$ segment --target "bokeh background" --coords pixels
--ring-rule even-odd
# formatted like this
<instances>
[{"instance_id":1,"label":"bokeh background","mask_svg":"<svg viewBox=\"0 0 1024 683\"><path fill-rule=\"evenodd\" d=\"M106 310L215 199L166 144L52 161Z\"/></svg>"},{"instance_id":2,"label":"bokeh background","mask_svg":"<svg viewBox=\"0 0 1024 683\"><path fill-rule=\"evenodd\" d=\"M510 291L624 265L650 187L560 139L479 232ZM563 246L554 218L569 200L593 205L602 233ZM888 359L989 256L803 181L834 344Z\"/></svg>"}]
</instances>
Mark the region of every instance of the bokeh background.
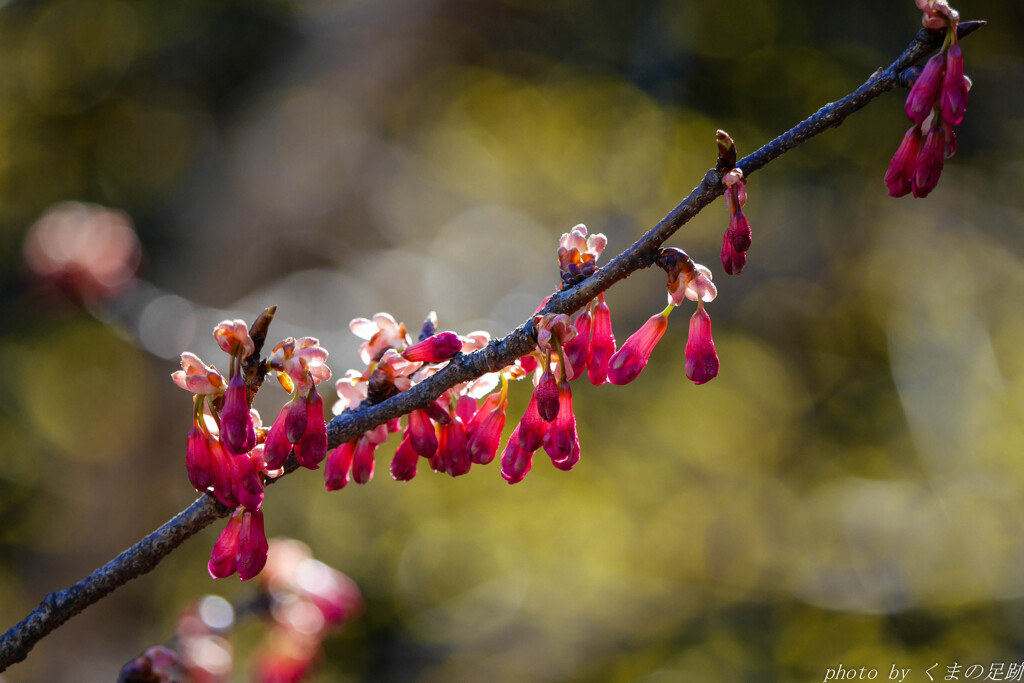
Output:
<instances>
[{"instance_id":1,"label":"bokeh background","mask_svg":"<svg viewBox=\"0 0 1024 683\"><path fill-rule=\"evenodd\" d=\"M59 0L0 4L0 593L1 627L13 625L47 593L76 581L195 499L182 464L192 401L168 380L184 348L223 365L209 332L216 321L279 306L271 338L312 333L328 347L336 376L359 362L347 321L385 309L414 327L433 309L446 329L508 333L557 285L556 240L576 222L607 234L614 255L676 206L714 162L716 127L730 131L743 155L850 90L904 49L920 23L912 2L506 0L268 1ZM901 92L886 97L751 177L747 209L755 239L742 277L722 275L717 256L728 216L718 201L671 240L714 270L721 295L710 308L723 370L714 382L696 388L682 376L687 312L678 311L644 374L629 387L575 385L583 459L572 473L556 472L541 453L525 482L509 488L493 463L455 481L425 467L411 483L391 482L385 466L397 440L381 452L374 481L328 495L318 473L300 472L267 491L267 533L298 538L358 583L368 601L365 616L328 642L319 681L822 681L829 667L912 668L909 680L924 681L927 666L1024 662L1024 197L1024 50L1024 6L1014 0L978 0L958 9L991 24L963 44L974 87L956 155L928 200L888 198L881 177L907 126ZM207 577L205 564L219 524L43 641L4 681L111 681L123 662L171 635L178 611L205 592L243 601L249 586ZM44 210L70 199L124 210L144 248L139 281L112 301L81 305L43 285L25 264L24 236ZM619 342L664 305L664 275L641 271L608 294ZM260 631L250 625L235 640L239 681ZM268 384L256 405L272 416L286 395ZM520 416L530 389L515 385L508 429Z\"/></svg>"}]
</instances>

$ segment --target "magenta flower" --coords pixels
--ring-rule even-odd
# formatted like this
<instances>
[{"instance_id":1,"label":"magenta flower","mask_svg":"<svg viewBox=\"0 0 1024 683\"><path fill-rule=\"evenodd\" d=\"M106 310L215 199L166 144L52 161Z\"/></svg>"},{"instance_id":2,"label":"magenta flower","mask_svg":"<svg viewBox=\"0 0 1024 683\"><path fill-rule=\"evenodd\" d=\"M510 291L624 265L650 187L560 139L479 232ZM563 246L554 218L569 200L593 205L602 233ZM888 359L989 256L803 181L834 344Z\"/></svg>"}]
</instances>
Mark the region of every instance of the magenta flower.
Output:
<instances>
[{"instance_id":1,"label":"magenta flower","mask_svg":"<svg viewBox=\"0 0 1024 683\"><path fill-rule=\"evenodd\" d=\"M338 490L345 487L348 483L352 467L353 459L358 439L339 445L328 454L324 472L327 491Z\"/></svg>"},{"instance_id":2,"label":"magenta flower","mask_svg":"<svg viewBox=\"0 0 1024 683\"><path fill-rule=\"evenodd\" d=\"M281 467L284 463L291 451L292 445L287 438L285 426L289 411L289 406L287 403L282 409L269 430L264 447L263 456L268 468L275 469Z\"/></svg>"},{"instance_id":3,"label":"magenta flower","mask_svg":"<svg viewBox=\"0 0 1024 683\"><path fill-rule=\"evenodd\" d=\"M240 504L251 510L259 510L264 498L264 487L257 464L247 454L237 455L226 454L226 458L230 462L231 482L231 489L233 497Z\"/></svg>"},{"instance_id":4,"label":"magenta flower","mask_svg":"<svg viewBox=\"0 0 1024 683\"><path fill-rule=\"evenodd\" d=\"M229 519L227 525L222 531L213 547L208 565L208 570L212 578L226 578L236 572L236 557L238 553L239 539L241 528L241 511L236 511Z\"/></svg>"},{"instance_id":5,"label":"magenta flower","mask_svg":"<svg viewBox=\"0 0 1024 683\"><path fill-rule=\"evenodd\" d=\"M533 393L533 397L539 416L546 422L552 422L558 414L559 408L559 387L554 375L551 370L550 363L546 362L546 368L541 375Z\"/></svg>"},{"instance_id":6,"label":"magenta flower","mask_svg":"<svg viewBox=\"0 0 1024 683\"><path fill-rule=\"evenodd\" d=\"M315 387L310 388L310 393L306 399L307 413L306 427L299 440L295 445L295 455L300 465L308 469L318 469L327 452L327 431L323 408L323 401Z\"/></svg>"},{"instance_id":7,"label":"magenta flower","mask_svg":"<svg viewBox=\"0 0 1024 683\"><path fill-rule=\"evenodd\" d=\"M293 444L297 444L306 430L308 418L308 397L302 395L297 393L287 405L287 413L284 424L285 435L289 443Z\"/></svg>"},{"instance_id":8,"label":"magenta flower","mask_svg":"<svg viewBox=\"0 0 1024 683\"><path fill-rule=\"evenodd\" d=\"M492 461L500 444L501 433L506 421L506 410L505 389L501 392L489 395L473 417L467 424L467 450L472 462L479 464L487 464Z\"/></svg>"},{"instance_id":9,"label":"magenta flower","mask_svg":"<svg viewBox=\"0 0 1024 683\"><path fill-rule=\"evenodd\" d=\"M501 475L510 484L515 484L522 480L532 467L532 459L534 451L528 451L520 448L519 428L518 425L511 435L501 456Z\"/></svg>"},{"instance_id":10,"label":"magenta flower","mask_svg":"<svg viewBox=\"0 0 1024 683\"><path fill-rule=\"evenodd\" d=\"M570 469L576 462L564 467L572 458L575 451L577 462L579 457L579 443L576 428L576 421L573 411L571 390L568 381L562 381L557 385L559 409L556 418L552 423L543 438L543 447L557 468Z\"/></svg>"},{"instance_id":11,"label":"magenta flower","mask_svg":"<svg viewBox=\"0 0 1024 683\"><path fill-rule=\"evenodd\" d=\"M945 54L941 52L929 59L924 68L915 81L906 100L905 108L908 118L916 124L921 125L932 110L942 89L945 64Z\"/></svg>"},{"instance_id":12,"label":"magenta flower","mask_svg":"<svg viewBox=\"0 0 1024 683\"><path fill-rule=\"evenodd\" d=\"M430 418L423 410L416 410L409 414L405 438L409 440L411 448L420 456L430 458L436 453L438 446L438 441L434 425Z\"/></svg>"},{"instance_id":13,"label":"magenta flower","mask_svg":"<svg viewBox=\"0 0 1024 683\"><path fill-rule=\"evenodd\" d=\"M646 365L654 348L663 335L667 328L667 318L672 306L649 318L640 329L631 336L627 340L611 358L608 365L608 380L614 384L621 385L630 383L639 375Z\"/></svg>"},{"instance_id":14,"label":"magenta flower","mask_svg":"<svg viewBox=\"0 0 1024 683\"><path fill-rule=\"evenodd\" d=\"M951 125L960 125L965 115L968 96L968 89L964 74L963 54L959 43L954 42L947 51L940 100L941 113L944 120Z\"/></svg>"},{"instance_id":15,"label":"magenta flower","mask_svg":"<svg viewBox=\"0 0 1024 683\"><path fill-rule=\"evenodd\" d=\"M609 308L602 293L598 295L597 303L594 309L592 337L590 347L590 359L588 365L588 373L589 379L593 385L598 386L604 384L607 379L608 365L611 358L616 351L616 341L614 336Z\"/></svg>"},{"instance_id":16,"label":"magenta flower","mask_svg":"<svg viewBox=\"0 0 1024 683\"><path fill-rule=\"evenodd\" d=\"M438 457L444 464L444 469L450 476L455 477L468 473L472 464L467 448L467 439L465 425L459 417L455 416L449 423L441 427L438 445Z\"/></svg>"},{"instance_id":17,"label":"magenta flower","mask_svg":"<svg viewBox=\"0 0 1024 683\"><path fill-rule=\"evenodd\" d=\"M592 317L588 306L579 315L573 323L576 334L564 347L564 354L568 365L567 370L571 369L572 379L581 376L586 369L590 359L591 351L591 325Z\"/></svg>"},{"instance_id":18,"label":"magenta flower","mask_svg":"<svg viewBox=\"0 0 1024 683\"><path fill-rule=\"evenodd\" d=\"M369 433L359 438L353 455L352 468L352 479L359 484L366 484L372 479L375 465L374 454L378 444L370 440Z\"/></svg>"},{"instance_id":19,"label":"magenta flower","mask_svg":"<svg viewBox=\"0 0 1024 683\"><path fill-rule=\"evenodd\" d=\"M441 332L405 349L401 354L405 359L411 362L438 363L449 360L462 351L463 343L459 336L453 332Z\"/></svg>"},{"instance_id":20,"label":"magenta flower","mask_svg":"<svg viewBox=\"0 0 1024 683\"><path fill-rule=\"evenodd\" d=\"M927 133L920 150L914 174L911 180L913 195L918 198L924 198L936 187L943 168L947 141L944 129L949 126L944 121L942 125L933 125ZM948 133L953 134L950 127Z\"/></svg>"},{"instance_id":21,"label":"magenta flower","mask_svg":"<svg viewBox=\"0 0 1024 683\"><path fill-rule=\"evenodd\" d=\"M735 168L724 174L722 181L726 188L726 203L730 213L730 221L724 236L720 257L725 273L732 275L739 275L746 263L746 253L750 247L752 235L749 222L741 210L746 201L745 183L741 169ZM670 297L670 302L677 304L681 302ZM686 273L688 282L694 273ZM673 289L671 282L669 288L671 294ZM703 300L703 296L697 295Z\"/></svg>"},{"instance_id":22,"label":"magenta flower","mask_svg":"<svg viewBox=\"0 0 1024 683\"><path fill-rule=\"evenodd\" d=\"M402 441L395 453L390 465L390 471L394 480L399 481L408 481L415 477L417 472L417 465L420 456L414 451L411 445L410 439L407 435Z\"/></svg>"},{"instance_id":23,"label":"magenta flower","mask_svg":"<svg viewBox=\"0 0 1024 683\"><path fill-rule=\"evenodd\" d=\"M698 385L702 384L716 377L719 371L719 362L711 333L711 321L701 302L690 320L688 340L685 349L686 362L685 367L686 377Z\"/></svg>"},{"instance_id":24,"label":"magenta flower","mask_svg":"<svg viewBox=\"0 0 1024 683\"><path fill-rule=\"evenodd\" d=\"M888 188L890 196L896 197L904 196L910 192L912 187L912 181L917 165L918 156L922 139L921 128L916 125L907 131L898 149L892 159L888 170L885 176L885 182Z\"/></svg>"},{"instance_id":25,"label":"magenta flower","mask_svg":"<svg viewBox=\"0 0 1024 683\"><path fill-rule=\"evenodd\" d=\"M238 455L248 453L256 444L255 430L246 395L246 388L244 380L240 374L236 374L230 381L224 396L224 401L221 413L221 425L220 438L226 449L230 453Z\"/></svg>"},{"instance_id":26,"label":"magenta flower","mask_svg":"<svg viewBox=\"0 0 1024 683\"><path fill-rule=\"evenodd\" d=\"M542 446L543 440L548 428L548 423L543 420L538 411L536 396L536 391L531 396L528 406L515 431L518 436L519 446L522 450L532 453Z\"/></svg>"},{"instance_id":27,"label":"magenta flower","mask_svg":"<svg viewBox=\"0 0 1024 683\"><path fill-rule=\"evenodd\" d=\"M187 439L186 466L190 482L198 492L205 492L214 482L214 476L212 456L208 442L209 438L205 431L195 424L190 431Z\"/></svg>"},{"instance_id":28,"label":"magenta flower","mask_svg":"<svg viewBox=\"0 0 1024 683\"><path fill-rule=\"evenodd\" d=\"M241 523L238 538L238 553L236 557L236 568L242 581L248 580L258 575L265 565L267 560L268 544L264 529L264 518L261 512L244 509L241 515Z\"/></svg>"}]
</instances>

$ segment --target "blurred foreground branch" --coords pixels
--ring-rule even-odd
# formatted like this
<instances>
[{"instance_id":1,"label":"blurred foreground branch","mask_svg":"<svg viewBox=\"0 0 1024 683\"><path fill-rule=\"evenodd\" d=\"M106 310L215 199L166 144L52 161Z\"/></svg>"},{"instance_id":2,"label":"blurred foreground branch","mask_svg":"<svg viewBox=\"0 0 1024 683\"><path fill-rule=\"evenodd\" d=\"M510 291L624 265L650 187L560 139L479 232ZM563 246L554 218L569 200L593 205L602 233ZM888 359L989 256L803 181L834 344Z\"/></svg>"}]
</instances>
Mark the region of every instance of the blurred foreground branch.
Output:
<instances>
[{"instance_id":1,"label":"blurred foreground branch","mask_svg":"<svg viewBox=\"0 0 1024 683\"><path fill-rule=\"evenodd\" d=\"M227 516L231 511L214 500L213 496L203 495L172 519L96 571L69 588L49 594L34 611L0 637L0 672L25 658L35 644L66 621L132 579L150 571L183 542L219 518ZM533 316L505 337L474 353L457 355L445 368L416 386L377 405L365 406L335 417L328 426L328 442L333 449L386 422L427 406L450 388L506 366L530 352L536 346ZM877 72L856 90L840 100L825 105L814 114L737 163L747 177L786 152L827 129L841 124L846 118L883 93L907 85L913 74L909 68L941 45L944 33L922 29L911 44L888 68ZM682 202L646 234L587 279L572 288L553 294L542 313L571 313L585 306L591 299L634 272L653 265L661 245L694 216L724 192L720 173L713 168ZM985 22L960 22L958 36L963 37L980 28ZM295 470L297 463L291 458L285 473Z\"/></svg>"}]
</instances>

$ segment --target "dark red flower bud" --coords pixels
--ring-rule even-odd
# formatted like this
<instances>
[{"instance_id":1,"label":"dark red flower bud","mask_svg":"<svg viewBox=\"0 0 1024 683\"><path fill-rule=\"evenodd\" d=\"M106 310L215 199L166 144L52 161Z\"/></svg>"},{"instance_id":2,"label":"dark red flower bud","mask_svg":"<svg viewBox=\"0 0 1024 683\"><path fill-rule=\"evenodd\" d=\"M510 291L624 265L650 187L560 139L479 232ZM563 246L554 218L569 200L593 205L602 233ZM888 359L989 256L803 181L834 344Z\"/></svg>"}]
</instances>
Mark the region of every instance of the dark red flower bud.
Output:
<instances>
[{"instance_id":1,"label":"dark red flower bud","mask_svg":"<svg viewBox=\"0 0 1024 683\"><path fill-rule=\"evenodd\" d=\"M567 462L572 456L574 447L578 454L579 449L575 417L573 411L571 391L568 382L561 382L558 386L558 393L559 409L556 420L552 423L543 440L543 447L554 463Z\"/></svg>"},{"instance_id":2,"label":"dark red flower bud","mask_svg":"<svg viewBox=\"0 0 1024 683\"><path fill-rule=\"evenodd\" d=\"M434 425L424 411L416 410L409 414L408 425L406 436L410 441L410 445L417 454L423 457L430 458L436 453L438 442Z\"/></svg>"},{"instance_id":3,"label":"dark red flower bud","mask_svg":"<svg viewBox=\"0 0 1024 683\"><path fill-rule=\"evenodd\" d=\"M190 482L198 492L205 492L214 482L214 475L212 457L206 433L199 426L193 426L188 435L186 457L186 466Z\"/></svg>"},{"instance_id":4,"label":"dark red flower bud","mask_svg":"<svg viewBox=\"0 0 1024 683\"><path fill-rule=\"evenodd\" d=\"M885 175L885 181L890 196L897 197L903 196L911 192L912 180L916 168L922 137L920 126L916 125L908 130L892 159Z\"/></svg>"},{"instance_id":5,"label":"dark red flower bud","mask_svg":"<svg viewBox=\"0 0 1024 683\"><path fill-rule=\"evenodd\" d=\"M598 298L594 311L590 359L588 363L588 370L589 380L596 386L600 386L607 380L608 364L616 349L616 343L613 331L609 308L602 293Z\"/></svg>"},{"instance_id":6,"label":"dark red flower bud","mask_svg":"<svg viewBox=\"0 0 1024 683\"><path fill-rule=\"evenodd\" d=\"M441 428L438 446L438 454L444 463L445 471L453 477L468 473L472 463L467 450L467 441L465 425L457 416Z\"/></svg>"},{"instance_id":7,"label":"dark red flower bud","mask_svg":"<svg viewBox=\"0 0 1024 683\"><path fill-rule=\"evenodd\" d=\"M478 403L476 398L467 394L459 395L456 405L456 414L462 421L467 426L476 413L478 408Z\"/></svg>"},{"instance_id":8,"label":"dark red flower bud","mask_svg":"<svg viewBox=\"0 0 1024 683\"><path fill-rule=\"evenodd\" d=\"M501 434L506 420L505 405L499 392L488 396L473 418L467 425L467 448L472 462L479 464L486 464L493 460L500 442Z\"/></svg>"},{"instance_id":9,"label":"dark red flower bud","mask_svg":"<svg viewBox=\"0 0 1024 683\"><path fill-rule=\"evenodd\" d=\"M542 374L537 385L534 390L533 395L536 402L537 411L541 418L546 422L552 422L558 414L559 406L559 391L558 384L549 366Z\"/></svg>"},{"instance_id":10,"label":"dark red flower bud","mask_svg":"<svg viewBox=\"0 0 1024 683\"><path fill-rule=\"evenodd\" d=\"M928 133L920 150L914 175L912 179L912 191L914 196L918 198L926 197L937 185L943 168L945 155L946 139L941 126L936 125Z\"/></svg>"},{"instance_id":11,"label":"dark red flower bud","mask_svg":"<svg viewBox=\"0 0 1024 683\"><path fill-rule=\"evenodd\" d=\"M241 516L241 523L238 538L238 553L236 557L236 568L240 577L243 581L248 580L258 575L265 565L267 560L268 544L264 530L264 520L262 512L244 509Z\"/></svg>"},{"instance_id":12,"label":"dark red flower bud","mask_svg":"<svg viewBox=\"0 0 1024 683\"><path fill-rule=\"evenodd\" d=\"M365 435L359 439L353 456L352 471L352 479L359 484L366 484L372 479L375 463L374 458L374 454L378 444L372 443Z\"/></svg>"},{"instance_id":13,"label":"dark red flower bud","mask_svg":"<svg viewBox=\"0 0 1024 683\"><path fill-rule=\"evenodd\" d=\"M533 393L525 413L519 423L516 430L518 434L519 446L522 450L532 453L541 447L543 440L548 428L548 423L543 420L538 412L536 397L536 393Z\"/></svg>"},{"instance_id":14,"label":"dark red flower bud","mask_svg":"<svg viewBox=\"0 0 1024 683\"><path fill-rule=\"evenodd\" d=\"M323 400L314 387L308 401L306 430L295 447L296 458L301 466L313 470L318 469L327 452L327 435L326 424L323 409Z\"/></svg>"},{"instance_id":15,"label":"dark red flower bud","mask_svg":"<svg viewBox=\"0 0 1024 683\"><path fill-rule=\"evenodd\" d=\"M943 74L945 67L945 55L941 52L931 57L912 87L906 101L905 108L908 118L916 124L920 125L929 114L935 105L943 84Z\"/></svg>"},{"instance_id":16,"label":"dark red flower bud","mask_svg":"<svg viewBox=\"0 0 1024 683\"><path fill-rule=\"evenodd\" d=\"M685 367L686 377L698 385L702 384L717 376L719 369L719 362L711 333L711 323L710 318L703 306L698 306L697 310L690 319L688 340L685 349L686 362Z\"/></svg>"},{"instance_id":17,"label":"dark red flower bud","mask_svg":"<svg viewBox=\"0 0 1024 683\"><path fill-rule=\"evenodd\" d=\"M663 335L667 328L667 314L663 312L650 317L639 330L632 335L627 340L611 358L608 365L608 380L614 384L621 385L630 383L639 375L646 365L654 348Z\"/></svg>"},{"instance_id":18,"label":"dark red flower bud","mask_svg":"<svg viewBox=\"0 0 1024 683\"><path fill-rule=\"evenodd\" d=\"M577 335L564 345L563 349L566 361L571 369L571 378L574 379L580 376L585 372L590 356L591 325L592 319L589 309L584 309L574 322L572 326L576 329Z\"/></svg>"},{"instance_id":19,"label":"dark red flower bud","mask_svg":"<svg viewBox=\"0 0 1024 683\"><path fill-rule=\"evenodd\" d=\"M208 563L208 570L212 578L225 578L235 573L236 569L236 557L238 553L239 539L241 528L241 514L236 511L231 517L212 548L211 557Z\"/></svg>"},{"instance_id":20,"label":"dark red flower bud","mask_svg":"<svg viewBox=\"0 0 1024 683\"><path fill-rule=\"evenodd\" d=\"M517 427L513 432L502 454L501 461L501 476L510 484L514 484L522 480L531 468L532 464L533 451L527 451L519 448L519 428Z\"/></svg>"},{"instance_id":21,"label":"dark red flower bud","mask_svg":"<svg viewBox=\"0 0 1024 683\"><path fill-rule=\"evenodd\" d=\"M964 77L964 70L962 50L959 44L955 43L947 51L940 103L942 118L951 125L957 125L961 123L965 114L968 97L968 90L967 83Z\"/></svg>"},{"instance_id":22,"label":"dark red flower bud","mask_svg":"<svg viewBox=\"0 0 1024 683\"><path fill-rule=\"evenodd\" d=\"M308 406L306 398L298 395L286 405L287 409L287 414L285 422L285 434L289 443L294 444L298 443L305 431L308 419Z\"/></svg>"}]
</instances>

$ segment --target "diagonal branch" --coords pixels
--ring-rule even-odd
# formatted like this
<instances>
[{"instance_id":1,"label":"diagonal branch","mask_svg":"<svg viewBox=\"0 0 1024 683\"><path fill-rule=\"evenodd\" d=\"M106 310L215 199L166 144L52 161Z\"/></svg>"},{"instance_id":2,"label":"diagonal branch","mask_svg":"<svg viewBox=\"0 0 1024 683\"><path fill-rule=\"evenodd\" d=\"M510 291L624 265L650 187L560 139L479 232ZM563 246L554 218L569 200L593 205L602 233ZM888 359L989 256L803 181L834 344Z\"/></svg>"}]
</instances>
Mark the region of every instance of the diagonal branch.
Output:
<instances>
[{"instance_id":1,"label":"diagonal branch","mask_svg":"<svg viewBox=\"0 0 1024 683\"><path fill-rule=\"evenodd\" d=\"M78 613L132 579L148 572L193 534L232 512L205 494L172 519L96 571L69 588L49 594L35 610L0 637L0 672L25 658L36 643ZM409 390L376 405L365 406L335 417L328 426L329 447L336 447L384 423L428 405L453 386L507 366L533 349L535 342L532 317L505 337L478 351L456 356L444 369ZM747 177L786 152L841 122L881 94L903 86L912 74L910 67L940 46L944 33L922 29L908 48L887 68L877 72L854 92L821 108L813 115L736 163ZM555 293L542 311L548 313L571 313L585 306L589 301L635 271L653 265L660 246L694 216L724 192L720 174L712 168L681 203L647 233L587 279L572 288ZM962 38L984 25L983 21L960 22L958 34ZM292 458L286 473L298 467Z\"/></svg>"}]
</instances>

